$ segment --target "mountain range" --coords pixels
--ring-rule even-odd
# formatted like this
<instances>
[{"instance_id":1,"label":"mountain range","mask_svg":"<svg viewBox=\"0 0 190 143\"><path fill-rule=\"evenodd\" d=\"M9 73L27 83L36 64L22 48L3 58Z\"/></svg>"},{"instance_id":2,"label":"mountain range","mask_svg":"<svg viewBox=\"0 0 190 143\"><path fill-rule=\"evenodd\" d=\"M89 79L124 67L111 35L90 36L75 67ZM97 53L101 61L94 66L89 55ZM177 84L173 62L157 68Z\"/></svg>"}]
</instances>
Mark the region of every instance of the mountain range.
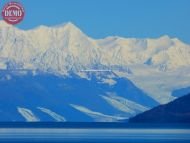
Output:
<instances>
[{"instance_id":1,"label":"mountain range","mask_svg":"<svg viewBox=\"0 0 190 143\"><path fill-rule=\"evenodd\" d=\"M70 22L60 25L52 27L44 26L40 26L34 29L28 30L19 29L0 20L0 102L1 121L92 121L115 121L129 118L154 107L158 105L167 103L179 97L179 91L190 88L190 45L183 43L178 39L165 36L155 39L150 39L124 38L116 36L103 39L94 39L86 35L76 26Z\"/></svg>"}]
</instances>

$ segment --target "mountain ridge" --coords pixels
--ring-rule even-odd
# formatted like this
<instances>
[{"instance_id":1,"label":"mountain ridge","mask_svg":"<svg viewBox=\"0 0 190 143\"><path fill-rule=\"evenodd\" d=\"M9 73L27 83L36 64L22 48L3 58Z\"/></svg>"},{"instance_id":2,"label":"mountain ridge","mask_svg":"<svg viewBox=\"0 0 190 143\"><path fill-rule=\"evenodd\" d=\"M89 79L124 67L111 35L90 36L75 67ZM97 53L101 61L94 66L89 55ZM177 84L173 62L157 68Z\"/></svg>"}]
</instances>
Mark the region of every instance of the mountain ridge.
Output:
<instances>
[{"instance_id":1,"label":"mountain ridge","mask_svg":"<svg viewBox=\"0 0 190 143\"><path fill-rule=\"evenodd\" d=\"M187 94L167 104L158 106L150 110L146 111L145 112L138 115L130 119L129 120L130 123L190 123L190 109L189 104L190 98L190 94Z\"/></svg>"},{"instance_id":2,"label":"mountain ridge","mask_svg":"<svg viewBox=\"0 0 190 143\"><path fill-rule=\"evenodd\" d=\"M185 66L190 65L190 60L187 59L190 54L190 46L184 44L178 40L172 39L168 36L163 36L157 39L141 39L129 38L129 39L118 37L113 37L111 41L107 38L99 40L95 40L85 35L80 29L70 22L57 26L51 27L43 26L27 31L21 30L9 25L4 22L1 22L3 26L0 27L9 27L9 30L7 30L10 34L8 35L14 39L5 42L1 49L8 44L12 44L13 46L12 48L8 45L9 49L4 47L5 51L4 55L8 54L9 59L14 54L13 60L19 61L20 57L24 57L24 55L31 56L31 58L24 58L23 61L27 61L30 65L32 58L38 58L40 54L45 54L48 50L52 49L51 54L56 49L61 48L65 53L71 55L60 55L60 57L54 57L57 58L63 58L62 60L74 57L73 58L80 61L73 61L76 65L80 62L86 66L94 61L94 64L109 66L127 66L133 64L146 64L150 66L158 66L158 70L170 70L175 69L181 66ZM3 42L5 37L6 31L0 35ZM18 46L21 47L19 50L22 55L16 54L15 48L18 52ZM59 56L60 50L57 55L53 54L56 56ZM174 55L178 51L178 56ZM24 47L21 45L27 45L27 47ZM86 62L90 60L92 61L90 63ZM59 66L57 60L56 64ZM68 50L64 49L68 47ZM63 62L62 65L67 62ZM20 55L16 57L16 55ZM17 46L14 46L16 44Z\"/></svg>"}]
</instances>

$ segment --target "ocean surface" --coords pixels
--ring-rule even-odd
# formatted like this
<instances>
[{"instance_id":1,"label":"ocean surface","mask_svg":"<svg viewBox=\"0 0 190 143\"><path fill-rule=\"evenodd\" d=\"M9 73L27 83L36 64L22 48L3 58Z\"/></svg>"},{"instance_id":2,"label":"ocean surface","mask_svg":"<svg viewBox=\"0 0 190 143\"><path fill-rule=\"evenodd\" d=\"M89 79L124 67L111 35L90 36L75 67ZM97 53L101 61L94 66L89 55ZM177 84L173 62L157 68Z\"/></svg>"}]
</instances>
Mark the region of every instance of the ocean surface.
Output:
<instances>
[{"instance_id":1,"label":"ocean surface","mask_svg":"<svg viewBox=\"0 0 190 143\"><path fill-rule=\"evenodd\" d=\"M74 128L74 126L70 127L43 127L42 126L36 127L31 126L28 128L24 126L18 127L15 126L13 127L0 126L0 143L6 143L6 142L10 143L14 142L19 143L33 143L31 142L38 143L42 142L45 143L62 143L60 142L69 143L75 143L79 142L84 143L137 143L190 143L190 128L183 128L179 126L174 127L170 128L159 128L154 126L145 128L145 126L137 127L110 127L84 127L86 128L80 127Z\"/></svg>"}]
</instances>

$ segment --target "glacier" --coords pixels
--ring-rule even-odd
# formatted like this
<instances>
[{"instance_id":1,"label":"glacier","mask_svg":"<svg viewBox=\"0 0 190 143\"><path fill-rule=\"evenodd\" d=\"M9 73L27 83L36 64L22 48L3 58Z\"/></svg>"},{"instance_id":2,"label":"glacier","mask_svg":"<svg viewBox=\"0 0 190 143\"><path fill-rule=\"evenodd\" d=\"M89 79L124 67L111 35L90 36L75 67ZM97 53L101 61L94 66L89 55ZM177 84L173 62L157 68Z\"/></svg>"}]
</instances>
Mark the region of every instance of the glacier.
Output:
<instances>
[{"instance_id":1,"label":"glacier","mask_svg":"<svg viewBox=\"0 0 190 143\"><path fill-rule=\"evenodd\" d=\"M174 91L190 87L190 45L184 43L176 38L171 38L166 35L159 38L151 39L126 38L115 36L102 39L94 39L86 35L76 26L70 22L57 26L49 27L44 25L30 30L23 30L8 24L0 20L0 101L0 111L4 117L1 117L0 121L24 121L23 115L29 121L111 121L115 121L121 119L126 119L139 113L154 107L159 104L165 104L177 98L177 95L173 96ZM31 113L35 114L39 119L33 117ZM22 107L18 111L16 107ZM9 106L13 103L13 107Z\"/></svg>"}]
</instances>

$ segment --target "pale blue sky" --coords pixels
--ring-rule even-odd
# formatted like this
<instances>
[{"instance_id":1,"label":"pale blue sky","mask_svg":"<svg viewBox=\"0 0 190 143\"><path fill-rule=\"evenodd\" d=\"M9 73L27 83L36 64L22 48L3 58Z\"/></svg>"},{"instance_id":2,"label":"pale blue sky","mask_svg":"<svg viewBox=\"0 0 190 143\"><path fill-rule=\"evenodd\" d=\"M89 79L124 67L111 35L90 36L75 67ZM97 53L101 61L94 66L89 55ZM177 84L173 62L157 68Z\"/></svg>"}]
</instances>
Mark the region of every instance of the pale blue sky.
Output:
<instances>
[{"instance_id":1,"label":"pale blue sky","mask_svg":"<svg viewBox=\"0 0 190 143\"><path fill-rule=\"evenodd\" d=\"M159 37L163 35L168 35L171 37L176 37L185 42L190 44L190 0L16 0L21 2L24 6L26 11L26 16L24 20L18 27L24 29L30 29L42 24L51 26L63 23L70 21L76 25L84 32L88 35L94 38L103 38L107 36L115 35L125 37L147 38L148 37L154 38ZM0 5L1 9L8 0L1 0Z\"/></svg>"}]
</instances>

